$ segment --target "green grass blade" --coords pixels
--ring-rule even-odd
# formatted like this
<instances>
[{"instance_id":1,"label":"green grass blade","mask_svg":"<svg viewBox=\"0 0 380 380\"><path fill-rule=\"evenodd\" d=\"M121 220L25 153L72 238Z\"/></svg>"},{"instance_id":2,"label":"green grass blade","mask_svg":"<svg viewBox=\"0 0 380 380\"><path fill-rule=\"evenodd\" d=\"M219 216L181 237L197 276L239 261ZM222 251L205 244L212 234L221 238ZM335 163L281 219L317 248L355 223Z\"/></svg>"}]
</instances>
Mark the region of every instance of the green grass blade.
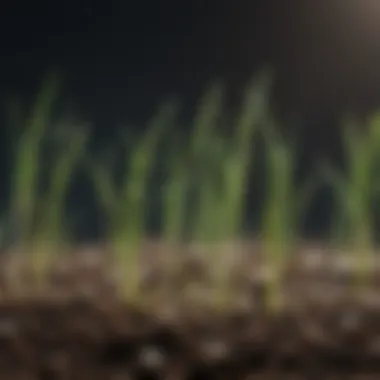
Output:
<instances>
[{"instance_id":1,"label":"green grass blade","mask_svg":"<svg viewBox=\"0 0 380 380\"><path fill-rule=\"evenodd\" d=\"M295 179L294 176L295 152L293 147L282 138L272 122L265 126L264 137L266 167L265 172L267 177L266 184L266 195L265 199L261 235L262 235L265 252L269 264L274 271L275 277L270 285L267 302L270 308L275 311L279 304L281 292L281 281L283 270L295 237L296 221L295 217L296 209L296 198L294 184Z\"/></svg>"},{"instance_id":2,"label":"green grass blade","mask_svg":"<svg viewBox=\"0 0 380 380\"><path fill-rule=\"evenodd\" d=\"M270 71L262 71L258 75L253 77L247 88L240 113L237 122L237 126L233 140L232 148L229 150L223 163L224 177L223 188L225 189L220 205L223 211L225 227L224 234L230 238L236 238L241 231L243 211L245 206L247 181L248 181L250 168L254 160L253 143L254 137L260 126L266 119L268 115L268 104L272 78Z\"/></svg>"},{"instance_id":3,"label":"green grass blade","mask_svg":"<svg viewBox=\"0 0 380 380\"><path fill-rule=\"evenodd\" d=\"M197 210L196 216L193 221L193 240L200 242L219 240L227 237L224 234L225 227L224 223L225 221L220 214L221 197L223 194L221 188L224 184L222 181L222 168L226 152L225 142L221 136L215 136L210 144L208 148L208 153L205 158L203 178L199 187Z\"/></svg>"},{"instance_id":4,"label":"green grass blade","mask_svg":"<svg viewBox=\"0 0 380 380\"><path fill-rule=\"evenodd\" d=\"M185 225L187 197L188 181L188 176L181 162L179 163L175 162L175 159L172 159L170 175L165 184L163 190L163 234L165 241L167 241L174 244L179 243L183 236Z\"/></svg>"},{"instance_id":5,"label":"green grass blade","mask_svg":"<svg viewBox=\"0 0 380 380\"><path fill-rule=\"evenodd\" d=\"M273 76L270 70L263 70L257 75L253 76L247 88L240 113L237 122L237 127L234 140L236 149L240 151L248 152L251 147L252 139L259 125L265 122L269 114L269 104L270 92L272 89Z\"/></svg>"},{"instance_id":6,"label":"green grass blade","mask_svg":"<svg viewBox=\"0 0 380 380\"><path fill-rule=\"evenodd\" d=\"M128 271L129 277L123 285L122 292L126 298L135 296L138 290L140 274L139 271L139 250L141 241L145 234L146 212L146 208L149 200L147 198L147 184L155 166L155 161L161 140L174 120L178 110L178 104L175 102L167 102L157 110L158 111L149 122L147 127L147 131L137 142L130 153L127 148L125 154L126 154L125 161L129 170L125 174L124 181L117 198L117 209L114 209L115 231L112 231L111 240L119 262L123 269Z\"/></svg>"},{"instance_id":7,"label":"green grass blade","mask_svg":"<svg viewBox=\"0 0 380 380\"><path fill-rule=\"evenodd\" d=\"M40 146L53 110L54 104L58 96L59 88L59 79L56 74L48 76L48 77L43 85L27 123L25 132L21 136L16 149L15 159L11 189L11 212L18 222L21 234L21 239L26 240L30 238L31 230L35 211L34 206L36 202L39 172Z\"/></svg>"},{"instance_id":8,"label":"green grass blade","mask_svg":"<svg viewBox=\"0 0 380 380\"><path fill-rule=\"evenodd\" d=\"M208 212L205 208L205 202L204 197L209 197L207 193L209 191L212 174L210 171L212 164L208 159L210 155L210 147L212 147L218 134L217 130L222 116L224 97L224 91L223 86L219 83L213 83L204 93L198 103L196 112L188 155L185 159L188 170L188 174L191 178L190 183L195 195L197 206L190 212L191 226L192 230L190 234L192 239L198 241L199 239L203 240L207 234L203 227L207 224L207 220L202 220L208 217Z\"/></svg>"},{"instance_id":9,"label":"green grass blade","mask_svg":"<svg viewBox=\"0 0 380 380\"><path fill-rule=\"evenodd\" d=\"M176 116L178 109L177 103L173 102L168 102L159 108L157 112L149 123L146 134L140 139L132 150L131 154L127 153L126 161L129 162L129 168L121 192L121 210L122 214L120 218L121 225L120 228L128 234L124 237L130 241L138 242L141 238L145 230L146 192L147 182L154 168L157 153L159 145L165 133L173 122Z\"/></svg>"},{"instance_id":10,"label":"green grass blade","mask_svg":"<svg viewBox=\"0 0 380 380\"><path fill-rule=\"evenodd\" d=\"M82 128L72 132L72 137L69 142L68 146L63 147L57 159L51 174L49 187L44 204L43 217L40 236L57 243L63 243L66 239L67 226L64 225L65 198L67 194L71 181L72 176L85 150L86 144L88 140L88 133L86 129Z\"/></svg>"},{"instance_id":11,"label":"green grass blade","mask_svg":"<svg viewBox=\"0 0 380 380\"><path fill-rule=\"evenodd\" d=\"M369 131L365 131L358 125L349 120L344 127L343 134L344 145L348 167L344 201L346 208L347 226L347 242L352 252L356 255L360 255L360 259L364 263L363 268L358 269L358 279L359 289L366 284L367 265L370 261L373 244L373 228L372 209L374 194L374 187L376 183L374 175L377 169L378 143L378 138L379 134L377 122L375 118L369 126ZM335 186L334 189L338 194L343 192L340 188Z\"/></svg>"}]
</instances>

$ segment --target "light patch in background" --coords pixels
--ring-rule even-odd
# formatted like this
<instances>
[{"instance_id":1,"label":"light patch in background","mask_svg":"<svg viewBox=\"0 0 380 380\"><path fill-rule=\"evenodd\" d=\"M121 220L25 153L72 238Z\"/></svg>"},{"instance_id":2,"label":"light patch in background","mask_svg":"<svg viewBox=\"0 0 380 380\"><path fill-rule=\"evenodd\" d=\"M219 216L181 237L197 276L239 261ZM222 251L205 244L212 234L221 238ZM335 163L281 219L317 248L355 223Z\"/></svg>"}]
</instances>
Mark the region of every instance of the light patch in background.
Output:
<instances>
[{"instance_id":1,"label":"light patch in background","mask_svg":"<svg viewBox=\"0 0 380 380\"><path fill-rule=\"evenodd\" d=\"M337 20L337 25L341 24L349 32L350 36L356 35L356 40L365 44L372 43L376 44L379 48L380 36L380 0L348 0L342 1L336 1L335 9L336 13L340 20Z\"/></svg>"},{"instance_id":2,"label":"light patch in background","mask_svg":"<svg viewBox=\"0 0 380 380\"><path fill-rule=\"evenodd\" d=\"M316 110L320 112L341 113L353 108L364 113L378 107L380 103L380 0L301 0L292 11L288 11L282 25L281 32L275 32L276 47L279 65L284 67L282 74L285 88L289 88L285 102L287 107L298 109Z\"/></svg>"},{"instance_id":3,"label":"light patch in background","mask_svg":"<svg viewBox=\"0 0 380 380\"><path fill-rule=\"evenodd\" d=\"M341 0L334 2L337 33L340 33L341 42L345 47L345 53L343 56L346 61L346 67L350 68L348 71L347 81L354 80L357 90L362 92L363 102L370 102L371 95L377 98L380 93L380 0Z\"/></svg>"}]
</instances>

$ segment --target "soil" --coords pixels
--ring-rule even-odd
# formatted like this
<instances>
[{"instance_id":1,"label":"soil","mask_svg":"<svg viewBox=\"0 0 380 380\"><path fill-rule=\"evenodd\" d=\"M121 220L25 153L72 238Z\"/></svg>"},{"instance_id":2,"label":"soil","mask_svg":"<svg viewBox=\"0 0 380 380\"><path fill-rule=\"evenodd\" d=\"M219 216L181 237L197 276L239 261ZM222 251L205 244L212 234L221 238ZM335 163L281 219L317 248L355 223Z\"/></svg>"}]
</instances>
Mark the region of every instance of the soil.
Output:
<instances>
[{"instance_id":1,"label":"soil","mask_svg":"<svg viewBox=\"0 0 380 380\"><path fill-rule=\"evenodd\" d=\"M108 247L80 247L69 254L63 254L51 262L44 281L33 272L24 252L5 252L0 258L0 379L15 380L88 380L167 379L172 380L215 379L219 380L288 379L380 379L380 266L375 258L370 264L370 281L362 289L355 283L359 263L349 259L349 255L328 247L305 245L295 251L285 270L276 310L268 308L268 292L274 273L273 268L263 262L262 248L255 243L224 244L217 247L169 247L157 242L147 242L143 247L136 270L141 276L135 299L127 302L120 294L120 289L126 289L128 272L118 271Z\"/></svg>"}]
</instances>

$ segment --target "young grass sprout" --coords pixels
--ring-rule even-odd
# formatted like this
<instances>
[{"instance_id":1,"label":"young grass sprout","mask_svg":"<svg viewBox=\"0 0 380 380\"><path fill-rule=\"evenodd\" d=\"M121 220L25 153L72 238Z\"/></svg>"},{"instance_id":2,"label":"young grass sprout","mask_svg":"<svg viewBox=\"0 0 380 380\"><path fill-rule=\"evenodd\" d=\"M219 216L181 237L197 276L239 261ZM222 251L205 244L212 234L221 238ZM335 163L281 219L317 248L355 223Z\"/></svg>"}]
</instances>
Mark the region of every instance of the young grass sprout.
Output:
<instances>
[{"instance_id":1,"label":"young grass sprout","mask_svg":"<svg viewBox=\"0 0 380 380\"><path fill-rule=\"evenodd\" d=\"M158 147L163 135L175 116L176 106L172 103L168 103L160 107L157 113L149 123L145 133L134 145L131 152L125 149L125 161L127 169L124 175L120 188L113 184L112 169L99 165L90 164L89 168L98 198L107 215L109 230L109 239L116 255L117 261L122 271L123 282L121 292L128 298L134 298L138 290L140 278L140 263L139 255L140 245L145 235L147 196L147 182L153 170Z\"/></svg>"},{"instance_id":2,"label":"young grass sprout","mask_svg":"<svg viewBox=\"0 0 380 380\"><path fill-rule=\"evenodd\" d=\"M230 135L220 126L227 119L224 110L224 88L218 82L211 85L199 101L191 135L187 140L171 129L176 120L177 106L175 102L166 102L149 122L140 139L127 141L122 154L123 170L121 181L115 178L114 168L96 159L89 159L86 150L90 132L82 126L65 126L67 136L49 168L46 191L40 192L42 148L53 113L53 107L58 96L59 78L55 74L48 77L28 118L24 122L20 108L13 107L12 119L17 126L23 121L25 125L13 152L13 166L11 182L10 213L12 218L17 221L19 233L18 239L23 248L32 252L32 264L41 277L54 250L69 240L69 226L65 223L66 197L75 171L83 161L107 221L109 240L113 248L121 275L120 291L127 300L136 300L140 282L140 247L147 234L147 216L151 202L147 187L160 162L165 164L165 185L157 190L161 204L162 239L173 246L188 237L195 243L208 243L216 289L214 302L219 305L228 305L233 296L228 286L229 267L219 255L213 244L239 240L243 232L244 213L246 208L248 181L254 169L253 164L258 157L257 144L263 142L265 165L265 195L260 237L263 241L269 265L274 270L275 278L269 287L268 304L272 309L277 308L281 294L281 277L284 266L295 244L300 222L316 189L321 183L320 174L334 189L338 206L339 225L349 249L367 263L373 250L374 240L374 206L380 192L377 176L380 165L380 115L376 115L371 121L367 132L360 131L348 122L343 134L348 168L346 175L335 170L329 165L322 165L321 170L300 186L296 184L295 167L297 160L295 146L281 135L270 114L269 101L272 77L270 72L265 71L254 77L249 85ZM167 136L169 143L168 149L162 149L164 160L156 160ZM365 271L358 267L358 282L365 283Z\"/></svg>"},{"instance_id":3,"label":"young grass sprout","mask_svg":"<svg viewBox=\"0 0 380 380\"><path fill-rule=\"evenodd\" d=\"M209 148L202 154L205 158L203 166L204 170L198 199L197 216L194 223L195 239L200 239L204 241L219 241L230 242L240 237L242 232L243 215L247 193L247 184L252 161L254 157L253 146L253 139L258 128L263 121L266 113L271 81L271 75L267 72L262 72L258 77L254 77L247 90L231 141L223 137L220 132L215 131L216 120L218 115L216 111L222 108L220 92L216 93L214 102L211 96L207 98L210 103L210 113L213 117L214 134L208 134L208 145L205 137L204 146ZM228 285L229 269L227 263L223 263L223 259L218 257L218 252L210 252L213 261L216 289L215 300L220 306L228 302L230 293Z\"/></svg>"},{"instance_id":4,"label":"young grass sprout","mask_svg":"<svg viewBox=\"0 0 380 380\"><path fill-rule=\"evenodd\" d=\"M17 243L21 245L22 249L30 252L31 265L38 281L42 281L46 266L53 253L57 248L57 244L64 242L64 233L66 226L63 225L65 204L65 196L70 183L70 177L76 165L80 153L83 149L86 138L86 133L78 133L61 154L52 171L49 189L40 200L39 188L41 181L41 164L44 139L49 132L48 126L52 118L55 101L57 100L60 80L56 73L47 77L29 117L18 141L14 137L14 166L12 172L12 180L10 207L11 218L17 226Z\"/></svg>"},{"instance_id":5,"label":"young grass sprout","mask_svg":"<svg viewBox=\"0 0 380 380\"><path fill-rule=\"evenodd\" d=\"M37 229L35 238L36 244L36 257L33 261L36 266L37 273L44 273L47 264L54 258L54 254L64 247L69 239L69 227L65 222L66 198L71 182L72 176L82 160L88 138L88 133L87 129L80 126L75 126L69 133L69 140L64 142L60 149L58 157L54 161L53 167L47 188L41 200L38 200L37 215Z\"/></svg>"},{"instance_id":6,"label":"young grass sprout","mask_svg":"<svg viewBox=\"0 0 380 380\"><path fill-rule=\"evenodd\" d=\"M344 231L343 241L347 244L346 249L356 256L358 267L357 283L361 289L367 282L367 276L374 246L374 227L373 212L374 202L378 194L378 187L376 174L380 163L379 159L380 137L380 121L379 116L375 115L368 125L368 130L364 130L351 121L345 123L343 134L347 165L346 176L325 163L321 166L324 177L333 187L336 197L338 209L336 231ZM342 236L337 236L336 239L342 240Z\"/></svg>"},{"instance_id":7,"label":"young grass sprout","mask_svg":"<svg viewBox=\"0 0 380 380\"><path fill-rule=\"evenodd\" d=\"M286 141L280 134L277 128L273 128L273 122L267 122L263 128L266 163L265 173L267 178L266 185L266 193L261 233L269 266L273 269L274 278L270 284L268 296L268 306L275 309L281 304L281 283L282 273L296 242L296 236L301 220L318 185L318 180L312 177L298 189L295 185L296 180L295 175L296 153L294 144Z\"/></svg>"},{"instance_id":8,"label":"young grass sprout","mask_svg":"<svg viewBox=\"0 0 380 380\"><path fill-rule=\"evenodd\" d=\"M25 122L25 127L20 136L13 152L14 165L12 169L11 188L11 199L10 204L12 217L17 220L20 237L21 242L26 244L30 243L35 215L35 210L37 199L40 159L40 153L41 143L47 132L48 124L52 115L53 107L58 96L59 90L59 80L58 75L54 74L48 76L44 83L29 117Z\"/></svg>"}]
</instances>

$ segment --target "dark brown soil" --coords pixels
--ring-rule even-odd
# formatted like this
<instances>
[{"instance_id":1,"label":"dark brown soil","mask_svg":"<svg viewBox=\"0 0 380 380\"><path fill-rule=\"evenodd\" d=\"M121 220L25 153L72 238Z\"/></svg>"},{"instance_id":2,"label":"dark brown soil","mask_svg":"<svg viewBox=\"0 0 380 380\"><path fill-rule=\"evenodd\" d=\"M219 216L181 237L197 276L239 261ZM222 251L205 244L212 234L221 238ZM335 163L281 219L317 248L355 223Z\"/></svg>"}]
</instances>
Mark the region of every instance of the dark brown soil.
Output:
<instances>
[{"instance_id":1,"label":"dark brown soil","mask_svg":"<svg viewBox=\"0 0 380 380\"><path fill-rule=\"evenodd\" d=\"M229 246L231 260L219 250L219 261L227 263L228 271L211 271L217 267L202 261L187 246L178 262L169 265L158 252L168 252L168 248L159 247L152 243L142 252L141 279L139 292L133 302L123 301L118 290L122 277L125 281L128 271L118 277L107 250L81 249L75 254L62 256L52 264L43 283L32 274L23 254L10 253L2 257L0 281L0 379L79 380L167 379L171 380L220 379L230 380L257 379L380 379L380 296L376 261L372 262L371 281L363 291L357 293L352 286L358 263L349 264L327 249L303 248L286 270L278 309L274 311L267 308L267 291L270 286L270 271L263 266L258 247Z\"/></svg>"}]
</instances>

